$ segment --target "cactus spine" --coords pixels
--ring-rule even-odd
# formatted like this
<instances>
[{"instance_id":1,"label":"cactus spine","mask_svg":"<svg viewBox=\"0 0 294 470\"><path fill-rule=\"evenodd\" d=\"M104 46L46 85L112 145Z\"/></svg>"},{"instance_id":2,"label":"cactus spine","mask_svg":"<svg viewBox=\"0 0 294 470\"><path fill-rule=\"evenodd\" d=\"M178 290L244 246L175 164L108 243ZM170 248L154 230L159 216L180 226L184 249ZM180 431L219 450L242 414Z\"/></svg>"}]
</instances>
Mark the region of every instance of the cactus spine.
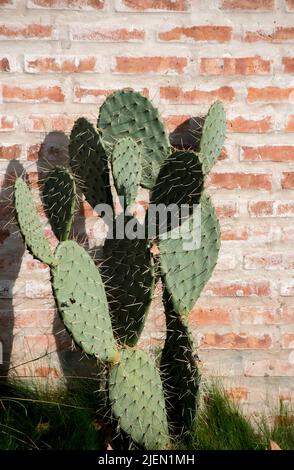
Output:
<instances>
[{"instance_id":1,"label":"cactus spine","mask_svg":"<svg viewBox=\"0 0 294 470\"><path fill-rule=\"evenodd\" d=\"M72 130L69 149L71 170L58 167L51 170L44 185L43 198L52 227L60 242L54 253L44 236L30 192L25 182L19 177L15 184L15 210L20 229L27 245L35 257L50 265L54 292L59 313L67 329L84 352L94 356L109 366L108 390L112 413L121 427L138 445L147 449L164 449L170 447L170 437L174 434L187 436L195 424L199 378L194 342L184 317L189 313L211 275L217 260L220 243L220 236L218 220L210 198L203 191L204 180L220 153L225 136L225 114L221 102L212 105L204 122L198 152L173 150L158 112L148 99L130 90L121 90L108 97L100 110L97 132L85 118L78 119ZM151 224L155 224L159 253L154 259L150 251L151 243L143 229L144 237L107 238L104 249L104 261L98 270L88 253L73 240L69 240L77 192L81 190L92 207L101 203L113 206L110 169L118 195L125 197L127 206L135 201L140 186L151 189L150 203L166 205L185 205L188 210L184 219L179 220L175 227L168 222L163 230L151 216ZM141 335L158 277L162 278L167 332L159 370L148 355L135 347ZM129 223L138 222L129 215L122 223L126 234Z\"/></svg>"}]
</instances>

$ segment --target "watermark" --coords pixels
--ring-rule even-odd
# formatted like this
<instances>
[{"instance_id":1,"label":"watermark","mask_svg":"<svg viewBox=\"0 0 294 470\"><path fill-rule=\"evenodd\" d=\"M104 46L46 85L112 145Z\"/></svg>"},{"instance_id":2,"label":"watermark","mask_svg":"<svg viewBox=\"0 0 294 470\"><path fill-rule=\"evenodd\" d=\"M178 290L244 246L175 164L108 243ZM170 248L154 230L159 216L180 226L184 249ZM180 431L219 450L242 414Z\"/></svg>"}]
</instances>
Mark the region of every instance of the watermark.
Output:
<instances>
[{"instance_id":1,"label":"watermark","mask_svg":"<svg viewBox=\"0 0 294 470\"><path fill-rule=\"evenodd\" d=\"M144 221L140 221L134 216L130 215L132 212L132 206L128 206L120 215L116 217L112 206L107 204L99 204L95 206L95 210L102 219L108 228L107 239L127 239L131 240L138 239L147 239L151 241L155 239L164 240L172 239L181 241L183 249L187 251L198 249L201 243L201 208L200 204L184 205L171 204L167 206L163 204L150 204L146 213Z\"/></svg>"}]
</instances>

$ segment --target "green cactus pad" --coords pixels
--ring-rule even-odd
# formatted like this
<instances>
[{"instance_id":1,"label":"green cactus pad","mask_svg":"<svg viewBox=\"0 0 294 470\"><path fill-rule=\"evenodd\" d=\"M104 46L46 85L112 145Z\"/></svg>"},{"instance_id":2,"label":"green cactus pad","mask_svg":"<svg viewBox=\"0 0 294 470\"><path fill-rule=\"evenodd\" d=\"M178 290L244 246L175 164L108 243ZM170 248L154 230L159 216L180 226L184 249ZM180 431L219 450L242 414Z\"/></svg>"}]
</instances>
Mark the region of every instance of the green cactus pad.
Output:
<instances>
[{"instance_id":1,"label":"green cactus pad","mask_svg":"<svg viewBox=\"0 0 294 470\"><path fill-rule=\"evenodd\" d=\"M203 170L205 175L208 174L219 156L223 146L225 138L226 126L226 117L223 105L220 101L216 101L210 108L205 119L200 142L199 157L203 165Z\"/></svg>"},{"instance_id":2,"label":"green cactus pad","mask_svg":"<svg viewBox=\"0 0 294 470\"><path fill-rule=\"evenodd\" d=\"M201 238L199 247L195 246L196 236L196 231L200 229L195 222L198 222L196 212L182 226L179 234L172 231L159 241L160 262L161 270L167 290L170 294L174 309L179 314L187 315L200 295L203 288L210 277L216 264L220 245L220 231L218 219L213 206L209 197L203 193L200 202L201 206ZM193 237L195 241L192 242Z\"/></svg>"},{"instance_id":3,"label":"green cactus pad","mask_svg":"<svg viewBox=\"0 0 294 470\"><path fill-rule=\"evenodd\" d=\"M108 204L112 205L112 198L109 179L109 174L107 158L99 137L92 124L88 122L85 118L79 118L75 123L71 133L69 147L70 165L74 174L80 181L82 190L88 202L93 208L99 204Z\"/></svg>"},{"instance_id":4,"label":"green cactus pad","mask_svg":"<svg viewBox=\"0 0 294 470\"><path fill-rule=\"evenodd\" d=\"M43 199L47 214L52 228L57 238L61 241L67 240L72 226L75 208L76 198L76 187L74 178L66 168L62 167L55 167L47 174L43 190Z\"/></svg>"},{"instance_id":5,"label":"green cactus pad","mask_svg":"<svg viewBox=\"0 0 294 470\"><path fill-rule=\"evenodd\" d=\"M200 376L197 365L197 356L193 341L192 335L185 320L174 312L168 295L165 291L164 299L166 322L166 338L161 357L160 368L162 379L164 386L167 414L170 428L174 434L182 436L189 435L195 421L198 405L198 395Z\"/></svg>"},{"instance_id":6,"label":"green cactus pad","mask_svg":"<svg viewBox=\"0 0 294 470\"><path fill-rule=\"evenodd\" d=\"M66 327L71 334L76 343L88 354L94 355L103 361L107 361L111 362L115 359L117 352L112 330L105 290L99 273L93 261L86 251L74 241L66 241L60 243L56 251L57 265L52 271L54 293L57 303L58 309Z\"/></svg>"},{"instance_id":7,"label":"green cactus pad","mask_svg":"<svg viewBox=\"0 0 294 470\"><path fill-rule=\"evenodd\" d=\"M168 428L163 390L159 372L151 359L145 352L139 350L125 349L121 351L121 362L112 366L110 370L109 385L109 396L114 416L118 419L121 427L125 432L129 434L134 441L148 450L158 450L165 449L169 446Z\"/></svg>"},{"instance_id":8,"label":"green cactus pad","mask_svg":"<svg viewBox=\"0 0 294 470\"><path fill-rule=\"evenodd\" d=\"M35 257L41 261L50 265L54 264L55 260L49 243L45 237L43 230L32 195L25 181L21 178L17 178L14 187L14 200L17 220L26 244L29 249Z\"/></svg>"},{"instance_id":9,"label":"green cactus pad","mask_svg":"<svg viewBox=\"0 0 294 470\"><path fill-rule=\"evenodd\" d=\"M106 239L104 250L104 262L102 268L102 274L108 297L111 317L114 333L119 342L133 347L137 342L143 329L148 311L152 298L154 287L154 271L149 247L145 239L127 239L129 238L117 239Z\"/></svg>"},{"instance_id":10,"label":"green cactus pad","mask_svg":"<svg viewBox=\"0 0 294 470\"><path fill-rule=\"evenodd\" d=\"M132 138L126 137L118 141L114 147L112 155L112 171L116 188L119 196L124 196L126 207L134 203L137 195L140 184L142 172L142 161L140 148Z\"/></svg>"},{"instance_id":11,"label":"green cactus pad","mask_svg":"<svg viewBox=\"0 0 294 470\"><path fill-rule=\"evenodd\" d=\"M188 216L192 214L193 209L193 205L198 204L200 199L204 177L202 171L202 166L196 154L190 151L176 151L169 156L163 164L152 192L150 200L150 203L156 205L162 204L167 207L173 204L177 206L180 214L180 206L183 205L189 206ZM171 229L171 223L173 228L182 223L181 219L171 220L166 219L167 223L163 225L158 222L157 232L160 234ZM147 215L150 217L149 224L155 224L155 218L150 209Z\"/></svg>"},{"instance_id":12,"label":"green cactus pad","mask_svg":"<svg viewBox=\"0 0 294 470\"><path fill-rule=\"evenodd\" d=\"M158 111L147 98L143 97L140 93L128 90L121 90L110 95L100 109L97 127L102 134L104 146L107 152L110 156L118 139L128 136L132 138L136 143L142 146L142 170L141 185L147 188L151 189L155 183L161 164L170 152L170 146L168 137Z\"/></svg>"}]
</instances>

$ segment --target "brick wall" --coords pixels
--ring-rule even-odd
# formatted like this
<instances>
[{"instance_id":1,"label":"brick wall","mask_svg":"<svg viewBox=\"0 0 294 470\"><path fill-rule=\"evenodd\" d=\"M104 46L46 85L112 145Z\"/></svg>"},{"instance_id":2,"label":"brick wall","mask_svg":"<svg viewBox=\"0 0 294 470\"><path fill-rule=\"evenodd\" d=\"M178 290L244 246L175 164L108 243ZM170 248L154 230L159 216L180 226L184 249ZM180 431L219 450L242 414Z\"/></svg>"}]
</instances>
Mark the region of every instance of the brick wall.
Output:
<instances>
[{"instance_id":1,"label":"brick wall","mask_svg":"<svg viewBox=\"0 0 294 470\"><path fill-rule=\"evenodd\" d=\"M205 114L211 102L217 98L224 102L228 119L228 133L225 148L209 179L209 187L220 217L222 229L222 246L217 269L189 318L200 348L199 353L205 373L222 376L231 394L255 409L279 397L287 401L294 396L294 251L294 204L293 200L294 178L294 78L294 0L0 0L0 167L1 203L0 259L1 335L7 356L19 374L59 377L60 357L70 359L69 340L56 318L47 267L24 252L14 224L4 225L11 216L11 209L3 199L9 197L13 173L27 169L32 187L38 199L38 180L48 162L62 162L66 157L67 135L77 115L84 115L95 123L98 106L112 90L128 86L144 92L160 109L171 131L188 117ZM81 208L87 219L77 217L76 231L87 232L90 246L101 243L104 228L87 206ZM162 335L154 331L154 323L163 326L159 295L146 331L143 344L156 346ZM55 243L48 226L45 233ZM63 350L63 356L56 357L56 349ZM44 216L39 200L40 215ZM31 358L36 361L23 364Z\"/></svg>"}]
</instances>

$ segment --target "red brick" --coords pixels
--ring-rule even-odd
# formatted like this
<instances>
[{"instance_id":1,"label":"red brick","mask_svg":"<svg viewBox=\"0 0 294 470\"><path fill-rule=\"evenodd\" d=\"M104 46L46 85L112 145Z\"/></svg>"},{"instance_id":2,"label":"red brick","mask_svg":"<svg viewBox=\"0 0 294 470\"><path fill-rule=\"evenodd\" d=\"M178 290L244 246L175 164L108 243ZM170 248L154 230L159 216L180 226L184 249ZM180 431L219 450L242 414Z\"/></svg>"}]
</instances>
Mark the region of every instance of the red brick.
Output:
<instances>
[{"instance_id":1,"label":"red brick","mask_svg":"<svg viewBox=\"0 0 294 470\"><path fill-rule=\"evenodd\" d=\"M26 124L26 132L48 132L55 131L66 132L70 132L77 117L76 116L58 115L32 115L27 117Z\"/></svg>"},{"instance_id":2,"label":"red brick","mask_svg":"<svg viewBox=\"0 0 294 470\"><path fill-rule=\"evenodd\" d=\"M187 115L173 115L165 117L164 116L164 120L166 127L167 127L169 132L172 132L179 126L189 119L190 119L191 116Z\"/></svg>"},{"instance_id":3,"label":"red brick","mask_svg":"<svg viewBox=\"0 0 294 470\"><path fill-rule=\"evenodd\" d=\"M286 7L287 11L294 11L294 0L285 0L286 2Z\"/></svg>"},{"instance_id":4,"label":"red brick","mask_svg":"<svg viewBox=\"0 0 294 470\"><path fill-rule=\"evenodd\" d=\"M205 75L265 75L271 73L272 61L264 59L260 57L246 57L242 58L200 58L200 74Z\"/></svg>"},{"instance_id":5,"label":"red brick","mask_svg":"<svg viewBox=\"0 0 294 470\"><path fill-rule=\"evenodd\" d=\"M229 202L217 202L214 204L218 217L224 218L228 218L235 217L238 215L238 206L236 202L231 202L227 201Z\"/></svg>"},{"instance_id":6,"label":"red brick","mask_svg":"<svg viewBox=\"0 0 294 470\"><path fill-rule=\"evenodd\" d=\"M294 27L287 27L281 26L276 28L272 31L268 32L260 30L256 31L246 31L244 37L244 41L252 43L261 41L266 42L274 43L287 42L292 42L294 39Z\"/></svg>"},{"instance_id":7,"label":"red brick","mask_svg":"<svg viewBox=\"0 0 294 470\"><path fill-rule=\"evenodd\" d=\"M158 39L162 41L184 42L188 41L205 42L219 42L221 43L230 41L232 37L232 28L228 26L220 26L202 25L200 26L180 27L176 27L166 31L158 33Z\"/></svg>"},{"instance_id":8,"label":"red brick","mask_svg":"<svg viewBox=\"0 0 294 470\"><path fill-rule=\"evenodd\" d=\"M15 0L0 0L0 8L15 8L16 4L15 6Z\"/></svg>"},{"instance_id":9,"label":"red brick","mask_svg":"<svg viewBox=\"0 0 294 470\"><path fill-rule=\"evenodd\" d=\"M274 0L222 0L221 8L223 9L232 10L245 10L252 11L250 10L259 11L269 11L274 10L275 3Z\"/></svg>"},{"instance_id":10,"label":"red brick","mask_svg":"<svg viewBox=\"0 0 294 470\"><path fill-rule=\"evenodd\" d=\"M45 103L64 102L64 95L62 90L60 86L56 85L46 86L20 86L4 84L2 89L3 97L3 102L30 102Z\"/></svg>"},{"instance_id":11,"label":"red brick","mask_svg":"<svg viewBox=\"0 0 294 470\"><path fill-rule=\"evenodd\" d=\"M95 26L87 25L85 26L77 25L71 27L71 37L73 41L104 42L139 42L144 41L145 37L145 31L141 29L133 28L119 28L121 27L113 28L104 28L99 25Z\"/></svg>"},{"instance_id":12,"label":"red brick","mask_svg":"<svg viewBox=\"0 0 294 470\"><path fill-rule=\"evenodd\" d=\"M294 146L271 146L255 147L251 147L243 146L241 150L241 155L240 159L244 161L260 161L283 162L288 162L294 161Z\"/></svg>"},{"instance_id":13,"label":"red brick","mask_svg":"<svg viewBox=\"0 0 294 470\"><path fill-rule=\"evenodd\" d=\"M253 201L248 203L248 211L250 216L257 217L294 217L294 203L291 201L284 201L286 202L278 201L257 201L255 202Z\"/></svg>"},{"instance_id":14,"label":"red brick","mask_svg":"<svg viewBox=\"0 0 294 470\"><path fill-rule=\"evenodd\" d=\"M167 86L160 88L160 97L165 100L172 103L190 104L197 103L210 103L218 99L227 102L232 102L235 97L234 89L228 86L225 86L209 91L202 90L198 89L194 89L187 91L180 87L176 86Z\"/></svg>"},{"instance_id":15,"label":"red brick","mask_svg":"<svg viewBox=\"0 0 294 470\"><path fill-rule=\"evenodd\" d=\"M116 63L115 72L119 73L132 74L141 74L150 73L163 74L170 73L183 74L184 70L187 65L187 57L165 57L161 56L153 57L122 57L116 57Z\"/></svg>"},{"instance_id":16,"label":"red brick","mask_svg":"<svg viewBox=\"0 0 294 470\"><path fill-rule=\"evenodd\" d=\"M282 336L282 343L281 341L282 348L289 349L294 349L294 333L287 333L283 335Z\"/></svg>"},{"instance_id":17,"label":"red brick","mask_svg":"<svg viewBox=\"0 0 294 470\"><path fill-rule=\"evenodd\" d=\"M219 308L215 307L213 308L194 308L189 315L188 319L191 326L196 325L194 326L217 325L227 325L231 324L231 320L232 312L230 309L224 308Z\"/></svg>"},{"instance_id":18,"label":"red brick","mask_svg":"<svg viewBox=\"0 0 294 470\"><path fill-rule=\"evenodd\" d=\"M267 334L261 335L249 335L245 333L227 333L223 334L213 333L206 333L201 340L200 344L200 348L205 349L213 349L211 348L220 349L269 349L272 345L271 336Z\"/></svg>"},{"instance_id":19,"label":"red brick","mask_svg":"<svg viewBox=\"0 0 294 470\"><path fill-rule=\"evenodd\" d=\"M20 158L22 149L21 145L17 144L13 145L4 145L0 146L0 159L11 160Z\"/></svg>"},{"instance_id":20,"label":"red brick","mask_svg":"<svg viewBox=\"0 0 294 470\"><path fill-rule=\"evenodd\" d=\"M294 171L292 172L283 172L282 174L281 185L283 189L294 189Z\"/></svg>"},{"instance_id":21,"label":"red brick","mask_svg":"<svg viewBox=\"0 0 294 470\"><path fill-rule=\"evenodd\" d=\"M294 132L294 115L289 115L291 116L288 116L287 124L286 125L286 132Z\"/></svg>"},{"instance_id":22,"label":"red brick","mask_svg":"<svg viewBox=\"0 0 294 470\"><path fill-rule=\"evenodd\" d=\"M53 9L88 10L99 10L103 8L106 0L28 0L28 8L38 8Z\"/></svg>"},{"instance_id":23,"label":"red brick","mask_svg":"<svg viewBox=\"0 0 294 470\"><path fill-rule=\"evenodd\" d=\"M210 282L205 289L205 294L208 295L226 297L239 297L262 296L270 296L271 292L271 286L269 281L262 280L248 281L231 281L228 280L224 281L218 281Z\"/></svg>"},{"instance_id":24,"label":"red brick","mask_svg":"<svg viewBox=\"0 0 294 470\"><path fill-rule=\"evenodd\" d=\"M190 0L120 0L122 10L126 9L142 12L150 10L159 11L185 11L189 10Z\"/></svg>"},{"instance_id":25,"label":"red brick","mask_svg":"<svg viewBox=\"0 0 294 470\"><path fill-rule=\"evenodd\" d=\"M282 60L283 68L283 72L286 73L293 74L294 72L294 57L283 57Z\"/></svg>"},{"instance_id":26,"label":"red brick","mask_svg":"<svg viewBox=\"0 0 294 470\"><path fill-rule=\"evenodd\" d=\"M267 116L263 118L259 119L249 119L239 116L232 119L227 122L227 129L229 132L244 133L265 133L273 131L273 125L271 116Z\"/></svg>"},{"instance_id":27,"label":"red brick","mask_svg":"<svg viewBox=\"0 0 294 470\"><path fill-rule=\"evenodd\" d=\"M16 120L13 116L5 115L0 115L0 132L7 132L15 130L16 126Z\"/></svg>"},{"instance_id":28,"label":"red brick","mask_svg":"<svg viewBox=\"0 0 294 470\"><path fill-rule=\"evenodd\" d=\"M31 73L42 73L46 72L61 73L76 73L95 72L97 62L96 57L90 56L86 57L72 56L55 56L45 57L25 56L25 71Z\"/></svg>"},{"instance_id":29,"label":"red brick","mask_svg":"<svg viewBox=\"0 0 294 470\"><path fill-rule=\"evenodd\" d=\"M1 57L0 60L0 72L9 72L13 71L13 70L11 66L10 61L7 57Z\"/></svg>"},{"instance_id":30,"label":"red brick","mask_svg":"<svg viewBox=\"0 0 294 470\"><path fill-rule=\"evenodd\" d=\"M256 173L211 173L209 177L208 183L212 188L223 189L230 189L270 190L272 186L271 179L271 173L254 174Z\"/></svg>"},{"instance_id":31,"label":"red brick","mask_svg":"<svg viewBox=\"0 0 294 470\"><path fill-rule=\"evenodd\" d=\"M228 389L225 392L228 397L233 400L239 401L243 401L248 400L249 394L249 392L247 388L245 387L236 387Z\"/></svg>"},{"instance_id":32,"label":"red brick","mask_svg":"<svg viewBox=\"0 0 294 470\"><path fill-rule=\"evenodd\" d=\"M221 239L224 241L243 241L248 240L249 236L249 231L247 227L235 227L223 226L225 227L221 227Z\"/></svg>"},{"instance_id":33,"label":"red brick","mask_svg":"<svg viewBox=\"0 0 294 470\"><path fill-rule=\"evenodd\" d=\"M279 269L283 268L283 255L280 253L275 254L271 253L266 253L262 254L244 255L244 268L247 270L254 270L259 269L272 270Z\"/></svg>"},{"instance_id":34,"label":"red brick","mask_svg":"<svg viewBox=\"0 0 294 470\"><path fill-rule=\"evenodd\" d=\"M0 39L8 40L27 39L35 39L39 40L46 39L54 39L55 37L54 30L52 25L46 25L34 23L25 25L21 23L7 23L3 24L0 24Z\"/></svg>"},{"instance_id":35,"label":"red brick","mask_svg":"<svg viewBox=\"0 0 294 470\"><path fill-rule=\"evenodd\" d=\"M258 102L266 102L270 103L279 102L289 102L293 101L294 97L294 87L289 88L285 87L286 88L281 88L274 86L269 86L262 88L248 87L247 100L249 103Z\"/></svg>"},{"instance_id":36,"label":"red brick","mask_svg":"<svg viewBox=\"0 0 294 470\"><path fill-rule=\"evenodd\" d=\"M115 89L104 89L98 88L91 86L86 86L76 85L74 88L74 102L81 103L96 103L100 104L104 102L107 97L113 93L114 93ZM147 88L136 90L139 91L146 97L150 96L149 95L149 91Z\"/></svg>"}]
</instances>

